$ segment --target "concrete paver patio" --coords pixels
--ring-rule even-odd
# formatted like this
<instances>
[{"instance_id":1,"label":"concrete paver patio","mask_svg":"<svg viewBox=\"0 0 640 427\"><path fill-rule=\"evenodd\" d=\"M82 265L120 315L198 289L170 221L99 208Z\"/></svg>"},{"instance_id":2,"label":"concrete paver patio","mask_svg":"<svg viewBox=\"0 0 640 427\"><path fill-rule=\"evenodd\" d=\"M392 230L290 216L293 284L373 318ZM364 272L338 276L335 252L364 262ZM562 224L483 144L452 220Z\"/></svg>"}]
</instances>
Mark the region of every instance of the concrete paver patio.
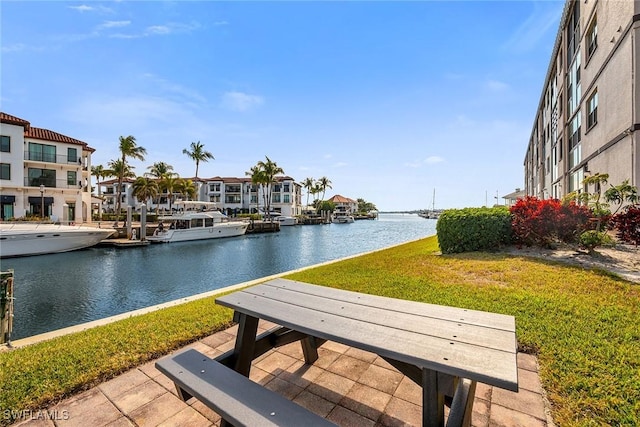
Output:
<instances>
[{"instance_id":1,"label":"concrete paver patio","mask_svg":"<svg viewBox=\"0 0 640 427\"><path fill-rule=\"evenodd\" d=\"M305 365L300 344L293 343L268 352L252 363L251 379L341 426L421 426L421 388L376 355L337 343L328 342L319 348L319 359L311 366ZM40 412L34 411L18 426L217 426L220 422L220 416L195 399L183 403L177 396L173 383L156 369L152 361ZM474 405L472 424L477 427L500 426L552 427L553 423L546 408L539 376L536 357L519 352L518 359L519 392L515 393L478 383ZM211 357L215 357L233 348L237 327L233 327L188 345ZM275 325L268 322L260 321L261 332Z\"/></svg>"}]
</instances>

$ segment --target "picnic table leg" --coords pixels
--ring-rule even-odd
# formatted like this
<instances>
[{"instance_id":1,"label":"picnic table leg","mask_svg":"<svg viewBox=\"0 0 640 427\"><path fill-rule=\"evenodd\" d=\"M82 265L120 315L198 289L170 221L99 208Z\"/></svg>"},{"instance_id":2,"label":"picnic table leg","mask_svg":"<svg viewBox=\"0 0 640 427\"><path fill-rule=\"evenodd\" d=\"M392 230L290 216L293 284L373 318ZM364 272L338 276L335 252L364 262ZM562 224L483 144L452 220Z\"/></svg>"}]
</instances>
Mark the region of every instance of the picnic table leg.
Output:
<instances>
[{"instance_id":1,"label":"picnic table leg","mask_svg":"<svg viewBox=\"0 0 640 427\"><path fill-rule=\"evenodd\" d=\"M239 325L235 344L234 353L235 365L234 370L249 378L251 364L254 354L257 334L258 318L235 312L235 316Z\"/></svg>"},{"instance_id":2,"label":"picnic table leg","mask_svg":"<svg viewBox=\"0 0 640 427\"><path fill-rule=\"evenodd\" d=\"M424 427L440 427L444 425L444 395L438 385L438 372L434 370L423 368L422 373L423 401L423 412L422 414Z\"/></svg>"}]
</instances>

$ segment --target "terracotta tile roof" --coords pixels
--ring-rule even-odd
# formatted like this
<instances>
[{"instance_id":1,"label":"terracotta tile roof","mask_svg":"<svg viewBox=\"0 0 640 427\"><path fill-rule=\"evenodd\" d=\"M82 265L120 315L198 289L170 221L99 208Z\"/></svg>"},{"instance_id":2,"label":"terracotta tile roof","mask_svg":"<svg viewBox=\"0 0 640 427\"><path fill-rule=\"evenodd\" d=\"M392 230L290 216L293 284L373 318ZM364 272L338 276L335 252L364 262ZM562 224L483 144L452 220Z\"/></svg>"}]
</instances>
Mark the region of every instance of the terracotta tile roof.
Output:
<instances>
[{"instance_id":1,"label":"terracotta tile roof","mask_svg":"<svg viewBox=\"0 0 640 427\"><path fill-rule=\"evenodd\" d=\"M118 183L118 179L117 178L115 179L100 181L101 186L102 185L107 185L116 184ZM135 182L135 180L130 178L124 178L123 180L123 184L126 183L131 183Z\"/></svg>"},{"instance_id":2,"label":"terracotta tile roof","mask_svg":"<svg viewBox=\"0 0 640 427\"><path fill-rule=\"evenodd\" d=\"M0 123L4 123L18 126L22 126L26 130L24 131L28 131L30 127L30 123L29 122L25 120L8 114L3 112L0 112Z\"/></svg>"},{"instance_id":3,"label":"terracotta tile roof","mask_svg":"<svg viewBox=\"0 0 640 427\"><path fill-rule=\"evenodd\" d=\"M92 152L95 151L93 148L89 147L87 143L50 130L39 128L31 127L30 129L25 131L25 138L29 138L41 140L59 142L66 143L83 146L86 149Z\"/></svg>"},{"instance_id":4,"label":"terracotta tile roof","mask_svg":"<svg viewBox=\"0 0 640 427\"><path fill-rule=\"evenodd\" d=\"M337 203L358 203L352 199L340 195L336 195L329 199L330 202Z\"/></svg>"}]
</instances>

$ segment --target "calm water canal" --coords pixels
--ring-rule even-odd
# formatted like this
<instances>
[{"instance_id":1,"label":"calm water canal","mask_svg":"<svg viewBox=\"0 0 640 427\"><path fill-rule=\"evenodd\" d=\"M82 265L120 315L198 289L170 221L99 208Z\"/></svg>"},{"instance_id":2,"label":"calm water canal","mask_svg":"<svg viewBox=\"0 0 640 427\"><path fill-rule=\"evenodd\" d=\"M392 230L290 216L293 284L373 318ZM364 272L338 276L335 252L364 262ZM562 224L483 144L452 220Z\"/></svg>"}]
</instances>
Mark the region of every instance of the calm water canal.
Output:
<instances>
[{"instance_id":1,"label":"calm water canal","mask_svg":"<svg viewBox=\"0 0 640 427\"><path fill-rule=\"evenodd\" d=\"M407 214L381 214L378 220L364 220L349 224L283 227L279 233L261 234L217 240L175 243L125 249L94 248L73 252L2 260L1 270L15 269L15 311L13 340L30 336L162 303L274 274L434 235L436 221Z\"/></svg>"}]
</instances>

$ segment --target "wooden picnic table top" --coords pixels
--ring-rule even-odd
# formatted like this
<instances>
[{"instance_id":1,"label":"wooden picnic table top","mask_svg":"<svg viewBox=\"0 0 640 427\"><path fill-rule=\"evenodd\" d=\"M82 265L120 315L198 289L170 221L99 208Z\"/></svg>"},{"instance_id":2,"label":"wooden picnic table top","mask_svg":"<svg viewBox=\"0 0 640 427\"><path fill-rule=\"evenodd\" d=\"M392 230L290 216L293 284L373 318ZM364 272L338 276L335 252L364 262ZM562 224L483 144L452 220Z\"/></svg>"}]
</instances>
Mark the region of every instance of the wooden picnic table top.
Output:
<instances>
[{"instance_id":1,"label":"wooden picnic table top","mask_svg":"<svg viewBox=\"0 0 640 427\"><path fill-rule=\"evenodd\" d=\"M334 341L375 353L383 357L454 376L465 378L514 391L518 391L517 362L517 346L515 330L515 320L513 316L390 298L342 290L283 279L276 279L217 298L216 303L233 309L237 312L269 321L318 338Z\"/></svg>"}]
</instances>

